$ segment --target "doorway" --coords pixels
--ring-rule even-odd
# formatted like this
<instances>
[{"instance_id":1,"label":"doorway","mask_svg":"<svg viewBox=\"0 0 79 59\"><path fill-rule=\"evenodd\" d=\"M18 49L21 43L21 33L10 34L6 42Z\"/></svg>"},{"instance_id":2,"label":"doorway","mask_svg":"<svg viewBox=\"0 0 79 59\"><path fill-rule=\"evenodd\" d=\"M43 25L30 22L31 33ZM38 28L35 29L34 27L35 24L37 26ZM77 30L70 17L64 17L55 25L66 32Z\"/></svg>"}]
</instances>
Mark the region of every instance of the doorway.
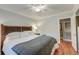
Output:
<instances>
[{"instance_id":1,"label":"doorway","mask_svg":"<svg viewBox=\"0 0 79 59\"><path fill-rule=\"evenodd\" d=\"M71 19L69 18L65 18L67 19L60 19L60 38L61 40L71 42Z\"/></svg>"},{"instance_id":2,"label":"doorway","mask_svg":"<svg viewBox=\"0 0 79 59\"><path fill-rule=\"evenodd\" d=\"M79 8L76 13L76 35L77 41L76 39L77 45L77 52L79 52Z\"/></svg>"},{"instance_id":3,"label":"doorway","mask_svg":"<svg viewBox=\"0 0 79 59\"><path fill-rule=\"evenodd\" d=\"M77 52L79 52L79 16L76 16L76 29L77 41Z\"/></svg>"}]
</instances>

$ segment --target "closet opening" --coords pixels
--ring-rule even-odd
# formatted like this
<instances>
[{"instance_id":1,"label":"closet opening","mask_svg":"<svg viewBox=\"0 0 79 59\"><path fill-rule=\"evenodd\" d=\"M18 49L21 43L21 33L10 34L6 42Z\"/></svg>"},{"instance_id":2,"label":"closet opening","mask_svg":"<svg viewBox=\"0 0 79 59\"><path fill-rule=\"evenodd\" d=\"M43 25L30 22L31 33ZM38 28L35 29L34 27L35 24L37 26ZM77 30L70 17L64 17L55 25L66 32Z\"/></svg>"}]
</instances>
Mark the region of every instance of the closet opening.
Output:
<instances>
[{"instance_id":1,"label":"closet opening","mask_svg":"<svg viewBox=\"0 0 79 59\"><path fill-rule=\"evenodd\" d=\"M67 19L60 19L60 41L72 42L71 41L71 19L69 18L65 18Z\"/></svg>"}]
</instances>

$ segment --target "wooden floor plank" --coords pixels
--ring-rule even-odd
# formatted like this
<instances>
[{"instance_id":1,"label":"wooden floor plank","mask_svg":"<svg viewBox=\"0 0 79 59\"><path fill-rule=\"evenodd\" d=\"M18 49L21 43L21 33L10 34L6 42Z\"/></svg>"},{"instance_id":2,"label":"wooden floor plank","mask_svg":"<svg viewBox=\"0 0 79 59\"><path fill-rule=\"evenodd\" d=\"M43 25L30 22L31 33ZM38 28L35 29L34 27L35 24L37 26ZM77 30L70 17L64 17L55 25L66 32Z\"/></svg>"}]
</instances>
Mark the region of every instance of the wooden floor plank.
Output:
<instances>
[{"instance_id":1,"label":"wooden floor plank","mask_svg":"<svg viewBox=\"0 0 79 59\"><path fill-rule=\"evenodd\" d=\"M56 55L75 55L76 53L76 52L73 47L72 48L71 42L63 41L61 41L60 45L59 43L59 48L56 49L54 53Z\"/></svg>"}]
</instances>

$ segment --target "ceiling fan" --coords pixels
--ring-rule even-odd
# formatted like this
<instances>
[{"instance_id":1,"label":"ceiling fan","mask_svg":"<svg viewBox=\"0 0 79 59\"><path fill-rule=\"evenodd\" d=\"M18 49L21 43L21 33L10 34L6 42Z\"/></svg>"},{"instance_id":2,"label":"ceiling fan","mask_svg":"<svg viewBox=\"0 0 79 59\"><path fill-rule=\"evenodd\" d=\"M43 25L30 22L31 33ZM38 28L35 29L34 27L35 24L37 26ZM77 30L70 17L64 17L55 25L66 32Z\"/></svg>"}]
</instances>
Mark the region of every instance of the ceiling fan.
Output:
<instances>
[{"instance_id":1,"label":"ceiling fan","mask_svg":"<svg viewBox=\"0 0 79 59\"><path fill-rule=\"evenodd\" d=\"M32 9L30 10L34 10L35 12L39 12L47 8L47 5L43 4L32 4L28 6Z\"/></svg>"}]
</instances>

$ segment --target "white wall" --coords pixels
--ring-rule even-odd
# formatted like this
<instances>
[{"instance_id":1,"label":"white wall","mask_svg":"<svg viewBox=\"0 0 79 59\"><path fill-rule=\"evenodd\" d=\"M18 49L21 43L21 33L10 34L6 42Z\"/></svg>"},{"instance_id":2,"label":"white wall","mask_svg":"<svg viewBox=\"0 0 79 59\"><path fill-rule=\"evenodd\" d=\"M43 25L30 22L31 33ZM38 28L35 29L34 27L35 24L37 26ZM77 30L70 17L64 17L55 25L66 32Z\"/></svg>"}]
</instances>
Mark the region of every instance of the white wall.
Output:
<instances>
[{"instance_id":1,"label":"white wall","mask_svg":"<svg viewBox=\"0 0 79 59\"><path fill-rule=\"evenodd\" d=\"M75 16L76 18L75 14L73 14L71 22L71 34L72 44L73 48L77 51L76 38L76 21Z\"/></svg>"},{"instance_id":2,"label":"white wall","mask_svg":"<svg viewBox=\"0 0 79 59\"><path fill-rule=\"evenodd\" d=\"M41 24L39 27L40 31L40 33L45 33L51 35L55 38L57 39L58 43L60 43L60 31L59 20L62 19L66 18L70 18L72 14L72 12L66 12L64 13L63 13L53 16L42 19L41 19L40 23L38 20L38 24L42 23Z\"/></svg>"},{"instance_id":3,"label":"white wall","mask_svg":"<svg viewBox=\"0 0 79 59\"><path fill-rule=\"evenodd\" d=\"M77 51L77 47L76 34L76 13L79 7L79 5L75 5L73 9L73 14L71 18L71 34L72 44L73 48Z\"/></svg>"},{"instance_id":4,"label":"white wall","mask_svg":"<svg viewBox=\"0 0 79 59\"><path fill-rule=\"evenodd\" d=\"M23 16L10 12L0 9L0 23L3 24L10 25L14 25L18 26L19 25L24 25L22 26L28 25L33 22L33 20L29 18Z\"/></svg>"},{"instance_id":5,"label":"white wall","mask_svg":"<svg viewBox=\"0 0 79 59\"><path fill-rule=\"evenodd\" d=\"M51 18L46 18L43 22L42 20L43 23L40 27L40 32L42 33L46 33L44 34L50 35L57 39L59 39L59 34L58 36L59 30L58 32L59 28L58 23L59 25L57 18L53 17L49 17Z\"/></svg>"}]
</instances>

